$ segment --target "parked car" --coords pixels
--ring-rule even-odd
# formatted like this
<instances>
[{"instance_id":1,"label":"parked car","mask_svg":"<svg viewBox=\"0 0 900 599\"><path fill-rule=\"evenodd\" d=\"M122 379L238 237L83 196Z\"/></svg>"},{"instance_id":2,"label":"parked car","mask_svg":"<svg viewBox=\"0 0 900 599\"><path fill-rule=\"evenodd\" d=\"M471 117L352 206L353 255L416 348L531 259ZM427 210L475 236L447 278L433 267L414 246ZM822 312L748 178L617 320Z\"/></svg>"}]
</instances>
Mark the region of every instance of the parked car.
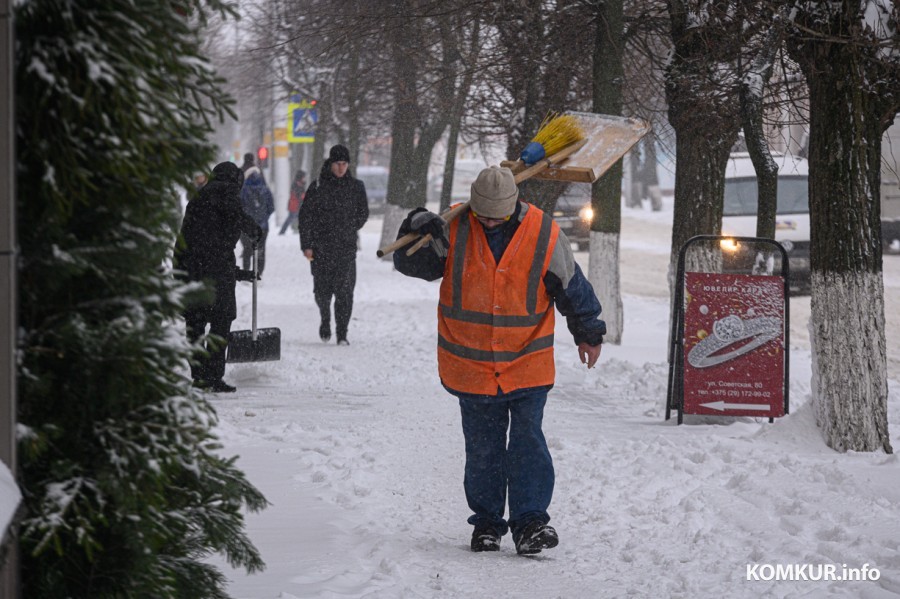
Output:
<instances>
[{"instance_id":1,"label":"parked car","mask_svg":"<svg viewBox=\"0 0 900 599\"><path fill-rule=\"evenodd\" d=\"M810 286L810 229L808 191L808 161L785 154L772 156L779 165L775 240L780 243L788 255L791 290L807 293ZM736 153L731 156L726 170L722 227L722 235L756 237L758 194L756 173L748 153ZM722 247L726 250L726 270L743 272L753 267L759 248L745 247L738 243L723 243Z\"/></svg>"},{"instance_id":2,"label":"parked car","mask_svg":"<svg viewBox=\"0 0 900 599\"><path fill-rule=\"evenodd\" d=\"M365 185L369 206L370 212L376 214L383 213L385 208L389 172L387 168L380 166L359 166L356 170L356 177L362 181Z\"/></svg>"},{"instance_id":3,"label":"parked car","mask_svg":"<svg viewBox=\"0 0 900 599\"><path fill-rule=\"evenodd\" d=\"M593 216L593 212L591 204L591 185L586 183L571 183L558 199L552 215L562 231L566 234L570 242L577 244L578 250L583 251L588 249L590 240L590 227Z\"/></svg>"},{"instance_id":4,"label":"parked car","mask_svg":"<svg viewBox=\"0 0 900 599\"><path fill-rule=\"evenodd\" d=\"M900 151L900 116L896 116L892 126L887 129L882 139L881 185L880 189L881 201L881 220L883 251L890 254L900 254Z\"/></svg>"}]
</instances>

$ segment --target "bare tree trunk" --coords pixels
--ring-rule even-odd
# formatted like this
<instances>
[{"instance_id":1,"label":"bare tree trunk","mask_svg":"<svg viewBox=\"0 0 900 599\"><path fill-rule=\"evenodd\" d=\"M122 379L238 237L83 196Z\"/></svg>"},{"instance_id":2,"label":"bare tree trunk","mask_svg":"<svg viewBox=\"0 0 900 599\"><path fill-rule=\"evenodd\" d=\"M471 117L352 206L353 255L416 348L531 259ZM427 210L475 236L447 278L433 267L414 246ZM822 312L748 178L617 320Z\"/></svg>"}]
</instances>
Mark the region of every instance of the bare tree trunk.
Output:
<instances>
[{"instance_id":1,"label":"bare tree trunk","mask_svg":"<svg viewBox=\"0 0 900 599\"><path fill-rule=\"evenodd\" d=\"M309 176L310 181L318 177L325 158L327 139L329 132L329 127L331 120L331 103L326 97L324 90L317 101L317 106L318 118L316 124L315 138L312 147L311 172Z\"/></svg>"},{"instance_id":2,"label":"bare tree trunk","mask_svg":"<svg viewBox=\"0 0 900 599\"><path fill-rule=\"evenodd\" d=\"M766 34L765 39L751 63L749 70L743 74L740 85L740 100L741 122L748 151L756 173L758 188L758 202L756 236L774 240L777 209L777 200L778 166L773 159L764 133L763 112L763 103L765 87L771 77L774 59L782 40L781 15L778 15Z\"/></svg>"},{"instance_id":3,"label":"bare tree trunk","mask_svg":"<svg viewBox=\"0 0 900 599\"><path fill-rule=\"evenodd\" d=\"M644 160L641 165L641 177L646 187L646 192L650 199L651 207L652 211L657 212L662 210L662 195L659 184L658 171L658 162L655 136L647 135L642 140Z\"/></svg>"},{"instance_id":4,"label":"bare tree trunk","mask_svg":"<svg viewBox=\"0 0 900 599\"><path fill-rule=\"evenodd\" d=\"M811 337L813 349L813 391L817 420L828 446L838 451L892 451L888 430L886 356L880 227L880 178L882 110L865 77L860 75L861 65L846 52L847 45L820 42L807 54L808 60L803 65L810 91L810 149L809 164L812 286Z\"/></svg>"},{"instance_id":5,"label":"bare tree trunk","mask_svg":"<svg viewBox=\"0 0 900 599\"><path fill-rule=\"evenodd\" d=\"M347 89L348 105L348 143L351 159L351 164L358 165L360 146L360 106L363 100L360 96L359 73L360 61L360 46L358 41L354 40L351 45L348 69Z\"/></svg>"},{"instance_id":6,"label":"bare tree trunk","mask_svg":"<svg viewBox=\"0 0 900 599\"><path fill-rule=\"evenodd\" d=\"M382 232L381 247L395 240L397 228L389 227L387 211L391 214L406 212L417 207L417 199L413 193L413 179L417 109L416 76L415 63L400 40L396 40L392 53L396 79L395 102L392 124L392 134L390 158L390 170L387 188L386 215Z\"/></svg>"},{"instance_id":7,"label":"bare tree trunk","mask_svg":"<svg viewBox=\"0 0 900 599\"><path fill-rule=\"evenodd\" d=\"M510 61L510 71L513 88L511 92L518 112L510 117L512 121L507 142L507 157L514 160L536 133L544 117L541 88L542 56L546 44L542 11L542 0L505 0L501 5L498 17L516 13L517 19L502 19L498 24L501 42ZM520 196L531 202L539 201L540 197L534 180L526 180L519 184Z\"/></svg>"},{"instance_id":8,"label":"bare tree trunk","mask_svg":"<svg viewBox=\"0 0 900 599\"><path fill-rule=\"evenodd\" d=\"M721 55L711 54L705 39L709 36L727 37L728 33L721 24L708 31L695 26L697 14L691 12L695 4L677 0L668 0L674 50L673 58L666 71L666 94L669 106L669 120L676 133L676 164L672 246L669 272L670 290L674 289L677 260L680 249L689 238L701 234L720 235L724 193L724 174L731 148L736 140L739 126L737 97L730 66L733 54L733 47L723 46ZM714 272L720 269L721 253L707 243L688 255L686 270ZM723 23L724 15L716 15L716 23Z\"/></svg>"},{"instance_id":9,"label":"bare tree trunk","mask_svg":"<svg viewBox=\"0 0 900 599\"><path fill-rule=\"evenodd\" d=\"M459 84L454 91L454 97L449 125L449 130L447 144L447 153L443 170L442 186L439 201L439 212L443 213L450 207L458 141L465 108L474 77L474 70L465 64L474 62L474 58L480 53L481 26L480 15L475 18L469 41L468 60L464 59L458 49L458 44L452 43L453 58L446 67L453 72L453 80L457 79L456 63L461 61L464 71ZM445 26L444 31L444 38L451 43L453 39Z\"/></svg>"},{"instance_id":10,"label":"bare tree trunk","mask_svg":"<svg viewBox=\"0 0 900 599\"><path fill-rule=\"evenodd\" d=\"M438 84L437 103L429 108L421 106L417 87L421 76L418 55L422 36L427 35L421 22L411 21L408 27L397 27L392 32L392 59L395 75L395 106L392 127L391 162L387 193L387 204L381 242L382 246L393 241L397 232L394 220L397 215L425 205L427 194L427 174L432 152L450 120L456 91L453 65L457 59L456 43L445 15L439 23L442 51L442 77ZM432 119L425 118L430 113Z\"/></svg>"},{"instance_id":11,"label":"bare tree trunk","mask_svg":"<svg viewBox=\"0 0 900 599\"><path fill-rule=\"evenodd\" d=\"M717 135L696 126L685 131L677 133L676 145L677 161L675 179L675 192L672 243L672 256L670 264L670 277L674 277L675 265L679 251L686 241L697 234L720 235L724 192L724 173L736 133L726 140L718 139ZM719 270L721 265L721 254L710 245L709 251L699 251L688 254L686 266L688 271L701 271L714 272Z\"/></svg>"},{"instance_id":12,"label":"bare tree trunk","mask_svg":"<svg viewBox=\"0 0 900 599\"><path fill-rule=\"evenodd\" d=\"M594 216L591 224L589 278L600 301L607 327L606 341L615 344L621 344L624 326L624 319L620 280L619 243L621 228L621 209L622 161L621 159L592 186L592 203ZM623 21L623 0L597 1L596 8L596 27L593 60L593 108L596 113L622 115L622 84L624 76L622 61Z\"/></svg>"},{"instance_id":13,"label":"bare tree trunk","mask_svg":"<svg viewBox=\"0 0 900 599\"><path fill-rule=\"evenodd\" d=\"M454 117L450 124L447 145L447 153L443 170L442 186L439 203L439 212L442 213L449 209L451 201L453 179L454 175L456 155L458 146L458 139L462 118L461 110L453 116Z\"/></svg>"}]
</instances>

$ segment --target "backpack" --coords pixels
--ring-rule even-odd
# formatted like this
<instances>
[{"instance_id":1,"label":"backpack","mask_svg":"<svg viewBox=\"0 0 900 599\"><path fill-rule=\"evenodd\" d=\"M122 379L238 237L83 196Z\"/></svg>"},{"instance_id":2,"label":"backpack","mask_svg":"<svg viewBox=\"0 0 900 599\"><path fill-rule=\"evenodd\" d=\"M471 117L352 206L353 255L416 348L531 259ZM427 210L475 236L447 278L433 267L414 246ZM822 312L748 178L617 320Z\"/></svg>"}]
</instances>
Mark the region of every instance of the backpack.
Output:
<instances>
[{"instance_id":1,"label":"backpack","mask_svg":"<svg viewBox=\"0 0 900 599\"><path fill-rule=\"evenodd\" d=\"M265 195L265 186L258 184L254 185L245 185L245 190L246 194L244 202L244 210L258 223L265 221L268 216Z\"/></svg>"}]
</instances>

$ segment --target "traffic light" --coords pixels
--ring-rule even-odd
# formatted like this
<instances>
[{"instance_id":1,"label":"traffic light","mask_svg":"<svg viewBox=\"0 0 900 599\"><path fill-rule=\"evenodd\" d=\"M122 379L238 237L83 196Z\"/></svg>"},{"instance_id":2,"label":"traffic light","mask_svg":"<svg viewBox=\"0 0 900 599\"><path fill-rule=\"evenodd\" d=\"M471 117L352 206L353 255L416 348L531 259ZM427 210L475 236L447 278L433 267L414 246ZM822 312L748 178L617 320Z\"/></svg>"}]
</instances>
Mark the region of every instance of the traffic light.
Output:
<instances>
[{"instance_id":1,"label":"traffic light","mask_svg":"<svg viewBox=\"0 0 900 599\"><path fill-rule=\"evenodd\" d=\"M258 165L261 170L267 168L267 160L269 155L269 151L267 146L259 146L257 153Z\"/></svg>"}]
</instances>

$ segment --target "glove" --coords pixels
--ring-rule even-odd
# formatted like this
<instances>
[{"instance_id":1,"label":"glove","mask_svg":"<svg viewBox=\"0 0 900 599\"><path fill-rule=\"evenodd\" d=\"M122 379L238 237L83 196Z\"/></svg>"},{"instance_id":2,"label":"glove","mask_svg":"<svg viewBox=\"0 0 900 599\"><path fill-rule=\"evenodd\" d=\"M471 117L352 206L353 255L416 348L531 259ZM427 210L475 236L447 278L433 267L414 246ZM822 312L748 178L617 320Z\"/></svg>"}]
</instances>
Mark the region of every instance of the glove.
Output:
<instances>
[{"instance_id":1,"label":"glove","mask_svg":"<svg viewBox=\"0 0 900 599\"><path fill-rule=\"evenodd\" d=\"M402 223L398 234L398 238L408 233L413 232L423 235L431 234L432 238L429 245L436 254L440 257L446 256L449 246L449 242L446 236L446 229L447 223L442 217L425 209L420 207L410 212L407 217Z\"/></svg>"},{"instance_id":2,"label":"glove","mask_svg":"<svg viewBox=\"0 0 900 599\"><path fill-rule=\"evenodd\" d=\"M262 239L263 235L263 231L261 227L257 225L256 229L251 237L252 245L253 249L256 249L258 247L259 243Z\"/></svg>"},{"instance_id":3,"label":"glove","mask_svg":"<svg viewBox=\"0 0 900 599\"><path fill-rule=\"evenodd\" d=\"M241 269L236 267L235 272L235 277L237 281L253 281L254 279L261 280L261 276L257 275L256 271L252 270L247 270Z\"/></svg>"},{"instance_id":4,"label":"glove","mask_svg":"<svg viewBox=\"0 0 900 599\"><path fill-rule=\"evenodd\" d=\"M424 207L419 207L409 212L406 218L402 222L399 229L398 234L398 238L412 232L411 220L413 216L419 213L427 211Z\"/></svg>"},{"instance_id":5,"label":"glove","mask_svg":"<svg viewBox=\"0 0 900 599\"><path fill-rule=\"evenodd\" d=\"M429 234L435 239L445 239L446 222L442 217L423 208L417 208L409 213L407 217L401 225L400 232L404 234L411 232L415 232L423 236Z\"/></svg>"}]
</instances>

